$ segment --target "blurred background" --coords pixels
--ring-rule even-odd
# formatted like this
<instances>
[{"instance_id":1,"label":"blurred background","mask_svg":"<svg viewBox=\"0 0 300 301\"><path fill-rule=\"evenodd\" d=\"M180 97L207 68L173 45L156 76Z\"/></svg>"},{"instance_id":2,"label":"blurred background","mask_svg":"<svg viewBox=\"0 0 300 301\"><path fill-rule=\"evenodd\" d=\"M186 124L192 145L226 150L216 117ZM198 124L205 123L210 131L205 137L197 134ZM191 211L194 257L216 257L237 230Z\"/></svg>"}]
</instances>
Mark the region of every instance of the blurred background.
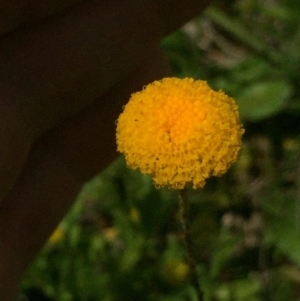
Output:
<instances>
[{"instance_id":1,"label":"blurred background","mask_svg":"<svg viewBox=\"0 0 300 301\"><path fill-rule=\"evenodd\" d=\"M300 1L294 0L219 0L206 10L204 14L164 40L161 45L169 59L175 76L207 80L210 85L217 90L221 89L237 100L246 131L243 151L239 160L223 178L213 178L208 181L204 189L187 191L191 209L191 232L193 252L198 264L199 280L205 292L205 301L263 301L300 300L300 81ZM127 168L121 156L106 170L86 185L70 213L52 235L39 256L29 269L23 282L23 300L38 301L173 301L196 300L195 292L188 284L189 269L185 261L185 251L182 237L177 192L167 189L156 190L151 179Z\"/></svg>"}]
</instances>

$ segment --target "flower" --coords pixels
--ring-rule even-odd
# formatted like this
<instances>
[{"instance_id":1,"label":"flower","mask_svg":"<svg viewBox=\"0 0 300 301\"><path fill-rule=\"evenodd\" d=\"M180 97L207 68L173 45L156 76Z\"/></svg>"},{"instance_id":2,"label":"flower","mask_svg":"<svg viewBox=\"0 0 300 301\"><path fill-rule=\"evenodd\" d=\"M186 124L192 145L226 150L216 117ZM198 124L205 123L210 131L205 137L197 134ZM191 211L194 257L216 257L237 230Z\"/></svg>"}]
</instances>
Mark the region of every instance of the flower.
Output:
<instances>
[{"instance_id":1,"label":"flower","mask_svg":"<svg viewBox=\"0 0 300 301\"><path fill-rule=\"evenodd\" d=\"M129 216L132 222L136 224L139 224L141 221L141 216L140 212L136 207L132 207L130 210Z\"/></svg>"},{"instance_id":2,"label":"flower","mask_svg":"<svg viewBox=\"0 0 300 301\"><path fill-rule=\"evenodd\" d=\"M170 259L162 265L161 271L161 275L162 277L165 281L173 286L178 286L184 284L188 277L189 273L189 267L185 262L178 258L172 258L174 259Z\"/></svg>"},{"instance_id":3,"label":"flower","mask_svg":"<svg viewBox=\"0 0 300 301\"><path fill-rule=\"evenodd\" d=\"M118 229L117 229L114 227L107 227L109 228L105 228L103 231L104 236L107 241L111 242L115 241L118 236L119 232L118 234Z\"/></svg>"},{"instance_id":4,"label":"flower","mask_svg":"<svg viewBox=\"0 0 300 301\"><path fill-rule=\"evenodd\" d=\"M48 244L53 245L55 245L59 243L63 239L65 234L63 229L60 226L56 228L52 233L48 240Z\"/></svg>"},{"instance_id":5,"label":"flower","mask_svg":"<svg viewBox=\"0 0 300 301\"><path fill-rule=\"evenodd\" d=\"M204 187L206 178L223 175L237 158L242 145L241 138L244 132L239 119L238 108L234 100L221 91L217 92L211 89L205 81L197 80L190 78L181 79L177 78L165 78L147 85L141 92L134 93L117 121L117 150L124 154L128 166L134 169L139 168L142 173L151 175L157 187L167 186L171 188L183 189L187 183L192 183L194 189Z\"/></svg>"}]
</instances>

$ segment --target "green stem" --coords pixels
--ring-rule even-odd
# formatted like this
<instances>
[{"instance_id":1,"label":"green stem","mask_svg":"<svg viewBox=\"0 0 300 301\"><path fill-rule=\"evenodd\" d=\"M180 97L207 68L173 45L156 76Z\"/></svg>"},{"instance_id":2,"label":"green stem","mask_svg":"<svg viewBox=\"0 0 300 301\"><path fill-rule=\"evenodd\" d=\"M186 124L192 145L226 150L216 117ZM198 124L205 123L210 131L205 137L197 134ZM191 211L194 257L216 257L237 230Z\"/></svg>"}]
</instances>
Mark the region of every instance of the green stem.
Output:
<instances>
[{"instance_id":1,"label":"green stem","mask_svg":"<svg viewBox=\"0 0 300 301\"><path fill-rule=\"evenodd\" d=\"M179 205L181 213L182 232L184 240L186 251L187 262L189 267L190 273L190 278L191 284L194 288L197 294L197 297L198 301L202 301L203 299L203 293L201 289L199 284L198 275L196 267L197 266L197 262L193 255L191 238L190 235L189 228L190 230L189 208L189 204L187 198L186 190L179 190Z\"/></svg>"}]
</instances>

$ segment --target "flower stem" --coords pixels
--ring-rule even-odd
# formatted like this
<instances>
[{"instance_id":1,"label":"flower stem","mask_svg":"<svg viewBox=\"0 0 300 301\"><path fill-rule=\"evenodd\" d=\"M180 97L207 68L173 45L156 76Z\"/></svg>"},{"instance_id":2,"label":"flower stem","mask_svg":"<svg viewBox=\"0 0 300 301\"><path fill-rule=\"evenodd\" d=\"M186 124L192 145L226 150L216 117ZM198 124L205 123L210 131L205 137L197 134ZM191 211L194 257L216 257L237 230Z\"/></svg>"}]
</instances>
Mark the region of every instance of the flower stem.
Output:
<instances>
[{"instance_id":1,"label":"flower stem","mask_svg":"<svg viewBox=\"0 0 300 301\"><path fill-rule=\"evenodd\" d=\"M191 284L194 288L196 292L198 301L202 301L203 299L203 293L199 285L197 269L196 268L197 262L193 254L192 248L192 244L189 230L190 226L189 211L189 205L187 197L186 191L184 188L183 190L179 190L179 205L181 214L182 232L185 245L186 251L187 262L190 270L190 278Z\"/></svg>"}]
</instances>

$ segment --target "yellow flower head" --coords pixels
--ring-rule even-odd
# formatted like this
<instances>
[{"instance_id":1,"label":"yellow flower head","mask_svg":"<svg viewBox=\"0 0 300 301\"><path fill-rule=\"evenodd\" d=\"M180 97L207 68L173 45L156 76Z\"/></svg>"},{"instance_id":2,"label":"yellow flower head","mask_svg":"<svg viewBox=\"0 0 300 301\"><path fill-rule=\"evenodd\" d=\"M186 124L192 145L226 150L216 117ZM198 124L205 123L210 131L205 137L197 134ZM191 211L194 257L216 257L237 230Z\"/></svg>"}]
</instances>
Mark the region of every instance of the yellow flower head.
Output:
<instances>
[{"instance_id":1,"label":"yellow flower head","mask_svg":"<svg viewBox=\"0 0 300 301\"><path fill-rule=\"evenodd\" d=\"M51 235L48 240L48 243L52 245L58 244L63 239L65 234L63 229L60 226L56 228Z\"/></svg>"},{"instance_id":2,"label":"yellow flower head","mask_svg":"<svg viewBox=\"0 0 300 301\"><path fill-rule=\"evenodd\" d=\"M238 108L234 100L221 91L217 92L212 90L205 81L191 79L165 78L147 85L143 90L132 95L130 100L124 109L117 122L117 141L118 151L124 154L129 167L135 169L139 168L143 174L151 174L157 187L167 186L178 189L183 189L187 183L192 183L195 189L205 186L205 179L211 176L219 176L225 173L232 163L236 161L241 147L241 138L244 132L239 119Z\"/></svg>"}]
</instances>

